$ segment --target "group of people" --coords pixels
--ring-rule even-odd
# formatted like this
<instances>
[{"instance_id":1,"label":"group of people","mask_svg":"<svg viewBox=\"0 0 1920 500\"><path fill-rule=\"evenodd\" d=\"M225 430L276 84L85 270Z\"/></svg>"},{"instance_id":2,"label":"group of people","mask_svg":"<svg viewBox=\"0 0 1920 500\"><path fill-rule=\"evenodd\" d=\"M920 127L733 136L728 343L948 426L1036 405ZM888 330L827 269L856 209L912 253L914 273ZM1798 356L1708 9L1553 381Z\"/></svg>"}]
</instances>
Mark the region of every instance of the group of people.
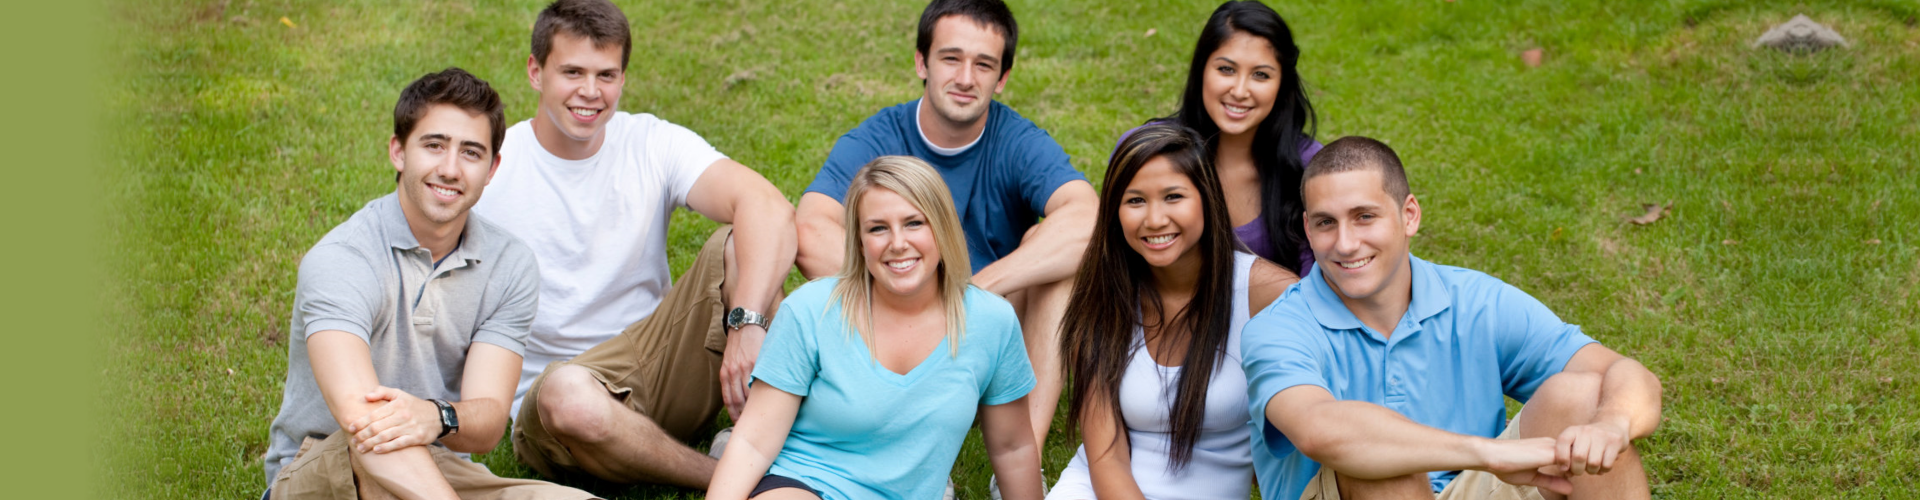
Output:
<instances>
[{"instance_id":1,"label":"group of people","mask_svg":"<svg viewBox=\"0 0 1920 500\"><path fill-rule=\"evenodd\" d=\"M926 499L953 495L948 473L976 420L994 473L993 496L1015 499L1248 498L1257 484L1261 498L1647 498L1648 481L1632 441L1650 435L1660 421L1660 381L1643 366L1598 344L1525 293L1483 273L1425 262L1408 251L1423 215L1397 154L1365 136L1316 143L1313 111L1296 69L1301 53L1281 16L1255 0L1230 0L1213 12L1199 38L1179 109L1121 135L1098 193L1046 131L995 99L1013 69L1019 27L1001 0L933 0L920 17L913 64L925 88L920 99L883 109L838 140L796 206L760 174L719 152L694 132L652 115L619 111L632 43L626 16L606 0L556 0L535 19L525 71L540 99L531 117L509 127L493 87L457 67L420 77L399 94L388 151L398 186L330 231L300 261L285 391L265 459L266 498L593 498L592 493L546 481L498 477L465 455L492 450L506 434L518 459L553 482L585 478L699 488L715 499ZM665 250L672 212L684 206L722 224L675 282ZM1040 455L1064 388L1081 446L1053 485L1045 484ZM706 454L694 449L723 408L733 417ZM794 266L810 281L787 294L782 285ZM1526 405L1510 420L1508 397Z\"/></svg>"}]
</instances>

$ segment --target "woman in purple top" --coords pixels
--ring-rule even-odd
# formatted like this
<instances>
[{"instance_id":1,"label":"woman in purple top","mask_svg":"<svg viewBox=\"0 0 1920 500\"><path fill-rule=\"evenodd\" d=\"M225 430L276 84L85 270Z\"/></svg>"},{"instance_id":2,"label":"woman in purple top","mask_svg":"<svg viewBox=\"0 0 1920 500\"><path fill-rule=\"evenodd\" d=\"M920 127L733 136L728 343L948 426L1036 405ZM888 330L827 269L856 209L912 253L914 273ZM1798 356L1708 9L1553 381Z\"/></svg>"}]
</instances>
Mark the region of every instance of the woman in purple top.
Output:
<instances>
[{"instance_id":1,"label":"woman in purple top","mask_svg":"<svg viewBox=\"0 0 1920 500\"><path fill-rule=\"evenodd\" d=\"M1321 145L1312 138L1316 117L1295 67L1301 54L1286 23L1275 11L1256 1L1228 1L1215 10L1200 35L1179 109L1173 115L1152 120L1183 123L1208 138L1207 146L1223 188L1236 235L1250 251L1303 276L1314 262L1303 232L1299 183L1302 170Z\"/></svg>"}]
</instances>

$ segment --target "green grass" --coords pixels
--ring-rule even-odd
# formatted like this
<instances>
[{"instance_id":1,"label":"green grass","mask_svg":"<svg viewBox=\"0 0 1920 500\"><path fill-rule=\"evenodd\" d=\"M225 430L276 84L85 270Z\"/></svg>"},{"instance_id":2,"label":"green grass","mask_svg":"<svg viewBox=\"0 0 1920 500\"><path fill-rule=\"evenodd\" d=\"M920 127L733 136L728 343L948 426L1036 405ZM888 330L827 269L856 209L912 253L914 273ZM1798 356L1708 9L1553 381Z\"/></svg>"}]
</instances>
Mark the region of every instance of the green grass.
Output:
<instances>
[{"instance_id":1,"label":"green grass","mask_svg":"<svg viewBox=\"0 0 1920 500\"><path fill-rule=\"evenodd\" d=\"M1647 364L1665 383L1665 424L1642 444L1658 498L1903 498L1920 485L1920 401L1914 360L1920 355L1920 216L1920 164L1920 35L1913 3L1863 2L1810 5L1680 0L1646 2L1462 0L1280 5L1305 51L1301 70L1321 113L1320 138L1359 134L1383 139L1400 151L1428 214L1414 252L1432 261L1484 270L1532 293L1600 341ZM245 499L262 488L261 461L286 368L287 321L298 259L324 232L393 186L384 153L394 98L411 78L454 64L495 83L514 122L530 116L535 96L523 76L534 3L248 1L110 1L110 207L107 365L103 367L108 428L98 446L108 496ZM921 2L623 2L637 38L622 108L683 123L796 198L839 135L879 108L913 98L912 31ZM1174 107L1194 38L1213 3L1018 1L1020 56L1002 100L1053 133L1081 171L1097 182L1117 133ZM1850 49L1794 57L1746 46L1767 27L1802 11L1834 27L1854 43ZM682 211L670 242L674 270L684 269L713 223ZM963 498L983 498L988 469L975 437L955 469ZM698 497L675 488L594 485L595 491L618 498ZM1075 442L1057 431L1045 448L1050 475L1069 459ZM1643 204L1671 202L1672 214L1649 227L1627 224ZM479 458L502 474L530 475L503 447ZM1529 69L1518 53L1543 47L1546 64Z\"/></svg>"}]
</instances>

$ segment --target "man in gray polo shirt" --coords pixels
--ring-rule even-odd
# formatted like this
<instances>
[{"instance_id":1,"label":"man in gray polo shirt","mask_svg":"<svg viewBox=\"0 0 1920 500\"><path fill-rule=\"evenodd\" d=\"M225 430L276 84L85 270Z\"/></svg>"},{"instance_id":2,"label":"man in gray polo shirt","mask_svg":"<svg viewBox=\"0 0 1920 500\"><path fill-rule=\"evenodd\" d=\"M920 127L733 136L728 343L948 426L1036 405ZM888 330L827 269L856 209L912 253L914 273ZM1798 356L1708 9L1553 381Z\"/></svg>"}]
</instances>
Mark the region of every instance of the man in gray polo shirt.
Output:
<instances>
[{"instance_id":1,"label":"man in gray polo shirt","mask_svg":"<svg viewBox=\"0 0 1920 500\"><path fill-rule=\"evenodd\" d=\"M329 233L302 258L291 323L288 376L281 410L271 426L271 443L264 462L270 498L455 498L459 497L592 498L587 492L539 481L499 478L459 454L491 451L503 435L538 294L539 275L534 254L524 244L490 222L468 213L496 169L504 128L501 100L488 84L456 67L418 79L403 90L394 110L395 130L387 148L398 175L396 192L374 200Z\"/></svg>"}]
</instances>

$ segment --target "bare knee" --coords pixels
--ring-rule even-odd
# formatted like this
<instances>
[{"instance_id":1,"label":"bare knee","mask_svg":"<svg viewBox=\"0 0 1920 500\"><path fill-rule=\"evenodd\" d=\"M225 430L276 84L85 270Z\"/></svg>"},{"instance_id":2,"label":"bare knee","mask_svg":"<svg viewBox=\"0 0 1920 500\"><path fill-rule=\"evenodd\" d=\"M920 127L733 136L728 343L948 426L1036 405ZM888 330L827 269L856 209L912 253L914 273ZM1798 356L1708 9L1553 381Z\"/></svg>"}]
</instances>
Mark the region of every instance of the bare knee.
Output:
<instances>
[{"instance_id":1,"label":"bare knee","mask_svg":"<svg viewBox=\"0 0 1920 500\"><path fill-rule=\"evenodd\" d=\"M541 422L547 431L560 438L574 442L598 442L606 440L612 433L612 417L608 413L613 407L612 398L606 391L605 386L586 369L575 365L562 365L546 375L539 389L538 402Z\"/></svg>"},{"instance_id":2,"label":"bare knee","mask_svg":"<svg viewBox=\"0 0 1920 500\"><path fill-rule=\"evenodd\" d=\"M1578 421L1583 421L1591 417L1597 410L1599 397L1604 377L1600 374L1581 372L1564 372L1553 376L1544 381L1526 405L1528 409L1538 408L1542 412L1555 414L1563 418Z\"/></svg>"},{"instance_id":3,"label":"bare knee","mask_svg":"<svg viewBox=\"0 0 1920 500\"><path fill-rule=\"evenodd\" d=\"M1343 474L1334 473L1338 483L1338 488L1343 499L1373 500L1378 499L1410 499L1431 500L1435 498L1428 475L1424 473L1417 473L1390 478L1375 480L1366 480L1351 478Z\"/></svg>"}]
</instances>

